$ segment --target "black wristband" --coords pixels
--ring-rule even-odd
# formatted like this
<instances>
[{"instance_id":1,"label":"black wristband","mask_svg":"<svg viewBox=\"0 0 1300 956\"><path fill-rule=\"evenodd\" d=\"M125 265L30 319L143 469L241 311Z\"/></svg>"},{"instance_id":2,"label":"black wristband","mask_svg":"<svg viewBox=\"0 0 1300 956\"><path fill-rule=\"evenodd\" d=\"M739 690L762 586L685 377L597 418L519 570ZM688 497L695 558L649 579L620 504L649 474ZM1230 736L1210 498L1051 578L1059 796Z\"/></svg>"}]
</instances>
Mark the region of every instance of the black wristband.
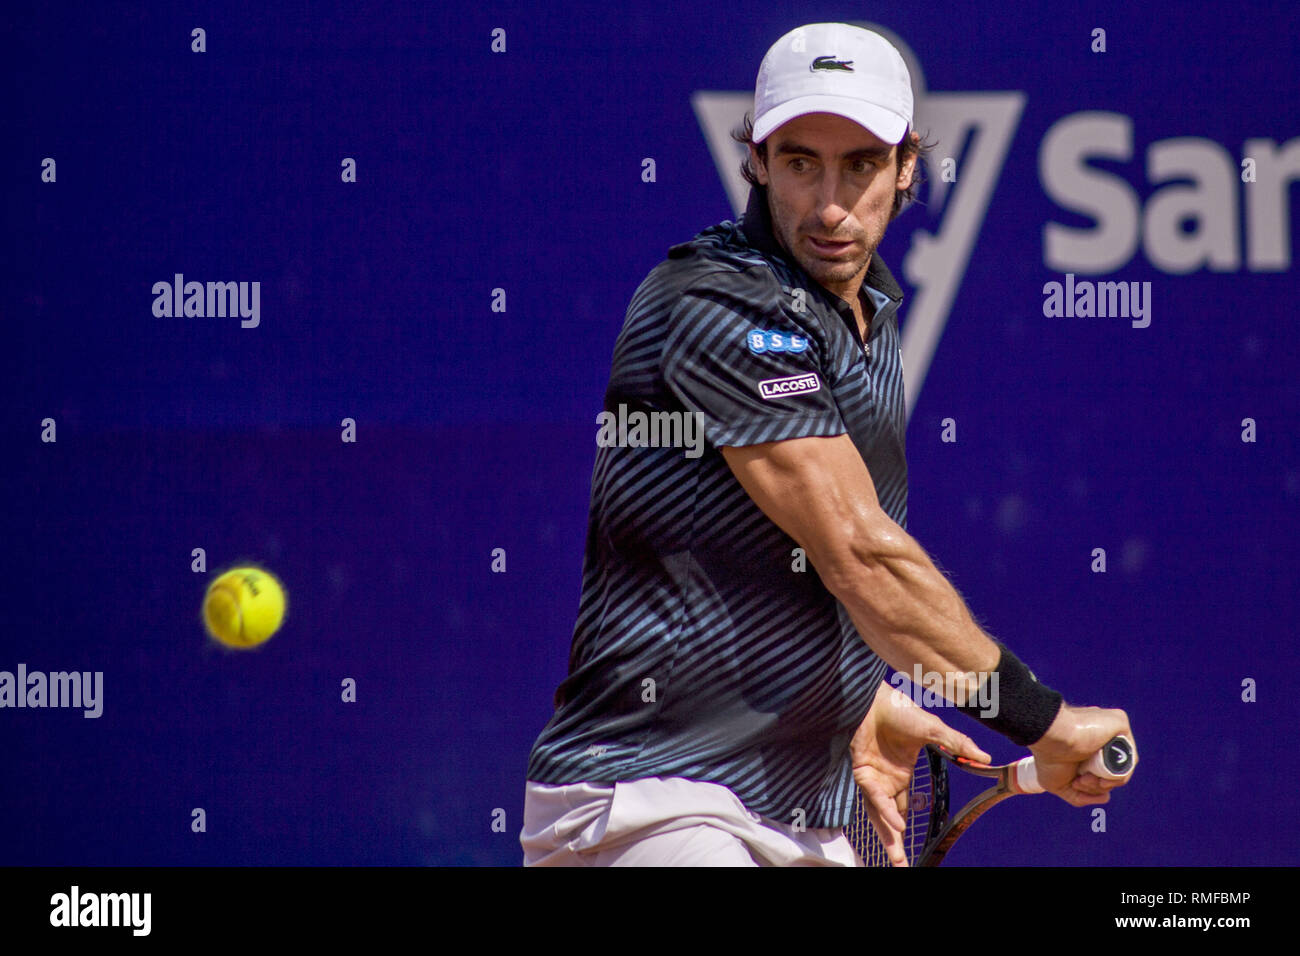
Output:
<instances>
[{"instance_id":1,"label":"black wristband","mask_svg":"<svg viewBox=\"0 0 1300 956\"><path fill-rule=\"evenodd\" d=\"M996 642L1001 654L996 670L985 677L985 681L996 681L979 696L994 703L993 707L976 704L960 706L960 710L1021 746L1029 746L1039 741L1045 734L1055 719L1063 702L1063 696L1039 682L1027 666L1000 642Z\"/></svg>"}]
</instances>

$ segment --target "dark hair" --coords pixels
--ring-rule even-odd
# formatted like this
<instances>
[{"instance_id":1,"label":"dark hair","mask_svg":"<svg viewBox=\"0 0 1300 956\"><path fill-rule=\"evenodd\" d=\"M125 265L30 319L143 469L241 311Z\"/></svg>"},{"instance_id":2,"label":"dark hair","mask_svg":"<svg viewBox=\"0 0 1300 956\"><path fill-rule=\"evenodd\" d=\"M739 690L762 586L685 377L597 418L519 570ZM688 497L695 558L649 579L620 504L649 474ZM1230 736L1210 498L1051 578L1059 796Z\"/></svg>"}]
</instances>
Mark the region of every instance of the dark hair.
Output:
<instances>
[{"instance_id":1,"label":"dark hair","mask_svg":"<svg viewBox=\"0 0 1300 956\"><path fill-rule=\"evenodd\" d=\"M905 204L916 200L916 191L922 180L922 160L937 144L919 136L915 143L912 138L913 130L909 124L896 153L898 160L896 168L901 169L902 164L914 155L918 159L910 186L903 190L896 190L891 216L891 220L900 213ZM763 162L767 164L767 142L754 143L752 139L753 124L752 112L746 112L742 126L731 133L732 139L747 146L753 147ZM741 164L741 173L746 182L753 186L760 186L750 155L746 155Z\"/></svg>"}]
</instances>

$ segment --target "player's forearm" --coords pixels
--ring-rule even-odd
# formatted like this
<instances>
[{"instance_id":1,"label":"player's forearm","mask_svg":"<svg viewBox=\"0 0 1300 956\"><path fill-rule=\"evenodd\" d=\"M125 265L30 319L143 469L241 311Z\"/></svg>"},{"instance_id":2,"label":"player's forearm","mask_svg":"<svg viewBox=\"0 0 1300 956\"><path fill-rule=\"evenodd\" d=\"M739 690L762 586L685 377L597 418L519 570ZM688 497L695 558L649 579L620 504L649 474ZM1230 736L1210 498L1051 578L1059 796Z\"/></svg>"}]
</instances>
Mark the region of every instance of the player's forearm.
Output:
<instances>
[{"instance_id":1,"label":"player's forearm","mask_svg":"<svg viewBox=\"0 0 1300 956\"><path fill-rule=\"evenodd\" d=\"M975 622L964 601L912 537L881 513L875 520L859 522L853 534L823 555L809 555L828 587L841 602L869 646L897 670L910 676L918 663L924 672L943 674L948 687L947 675L991 673L998 665L1000 650Z\"/></svg>"},{"instance_id":2,"label":"player's forearm","mask_svg":"<svg viewBox=\"0 0 1300 956\"><path fill-rule=\"evenodd\" d=\"M957 592L938 571L918 543L881 509L873 482L859 451L846 434L832 437L811 437L746 447L723 447L723 454L742 485L767 516L799 543L831 592L842 602L866 642L897 670L910 674L918 663L923 670L945 675L990 672L997 668L1001 649L976 625Z\"/></svg>"}]
</instances>

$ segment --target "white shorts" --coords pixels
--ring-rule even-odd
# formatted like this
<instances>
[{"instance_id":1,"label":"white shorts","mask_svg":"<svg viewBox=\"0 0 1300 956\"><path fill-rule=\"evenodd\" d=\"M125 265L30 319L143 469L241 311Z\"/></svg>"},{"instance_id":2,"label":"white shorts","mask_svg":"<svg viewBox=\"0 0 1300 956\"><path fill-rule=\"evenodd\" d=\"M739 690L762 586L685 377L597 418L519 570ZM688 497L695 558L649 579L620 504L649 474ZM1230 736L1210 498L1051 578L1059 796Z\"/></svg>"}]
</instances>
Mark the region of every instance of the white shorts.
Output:
<instances>
[{"instance_id":1,"label":"white shorts","mask_svg":"<svg viewBox=\"0 0 1300 956\"><path fill-rule=\"evenodd\" d=\"M862 862L840 828L799 829L750 812L733 792L722 785L679 778L648 778L614 784L547 785L528 781L521 841L527 866L863 866Z\"/></svg>"}]
</instances>

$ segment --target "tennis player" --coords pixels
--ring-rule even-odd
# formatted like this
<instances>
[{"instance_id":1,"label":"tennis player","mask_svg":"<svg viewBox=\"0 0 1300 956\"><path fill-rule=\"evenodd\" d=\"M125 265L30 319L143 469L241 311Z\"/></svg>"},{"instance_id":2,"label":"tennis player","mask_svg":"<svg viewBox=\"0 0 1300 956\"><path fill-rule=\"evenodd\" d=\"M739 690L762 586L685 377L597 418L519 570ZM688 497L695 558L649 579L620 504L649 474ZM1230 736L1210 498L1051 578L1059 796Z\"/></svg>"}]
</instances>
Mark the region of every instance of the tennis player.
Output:
<instances>
[{"instance_id":1,"label":"tennis player","mask_svg":"<svg viewBox=\"0 0 1300 956\"><path fill-rule=\"evenodd\" d=\"M903 293L876 250L889 223L912 195L922 142L912 128L912 92L905 61L884 37L848 24L804 25L776 41L759 67L752 120L747 116L749 203L740 221L722 223L673 248L636 290L617 341L604 410L622 421L699 422L706 440L701 454L629 432L597 448L580 604L566 677L555 694L556 709L530 755L522 845L529 865L861 865L843 833L859 785L892 860L901 864L902 803L920 746L934 741L975 759L989 759L971 740L881 682L887 667L944 675L961 710L1034 753L1045 787L1075 805L1106 802L1112 784L1079 769L1112 736L1132 733L1124 711L1068 705L975 622L961 598L906 530L905 411L897 316Z\"/></svg>"}]
</instances>

